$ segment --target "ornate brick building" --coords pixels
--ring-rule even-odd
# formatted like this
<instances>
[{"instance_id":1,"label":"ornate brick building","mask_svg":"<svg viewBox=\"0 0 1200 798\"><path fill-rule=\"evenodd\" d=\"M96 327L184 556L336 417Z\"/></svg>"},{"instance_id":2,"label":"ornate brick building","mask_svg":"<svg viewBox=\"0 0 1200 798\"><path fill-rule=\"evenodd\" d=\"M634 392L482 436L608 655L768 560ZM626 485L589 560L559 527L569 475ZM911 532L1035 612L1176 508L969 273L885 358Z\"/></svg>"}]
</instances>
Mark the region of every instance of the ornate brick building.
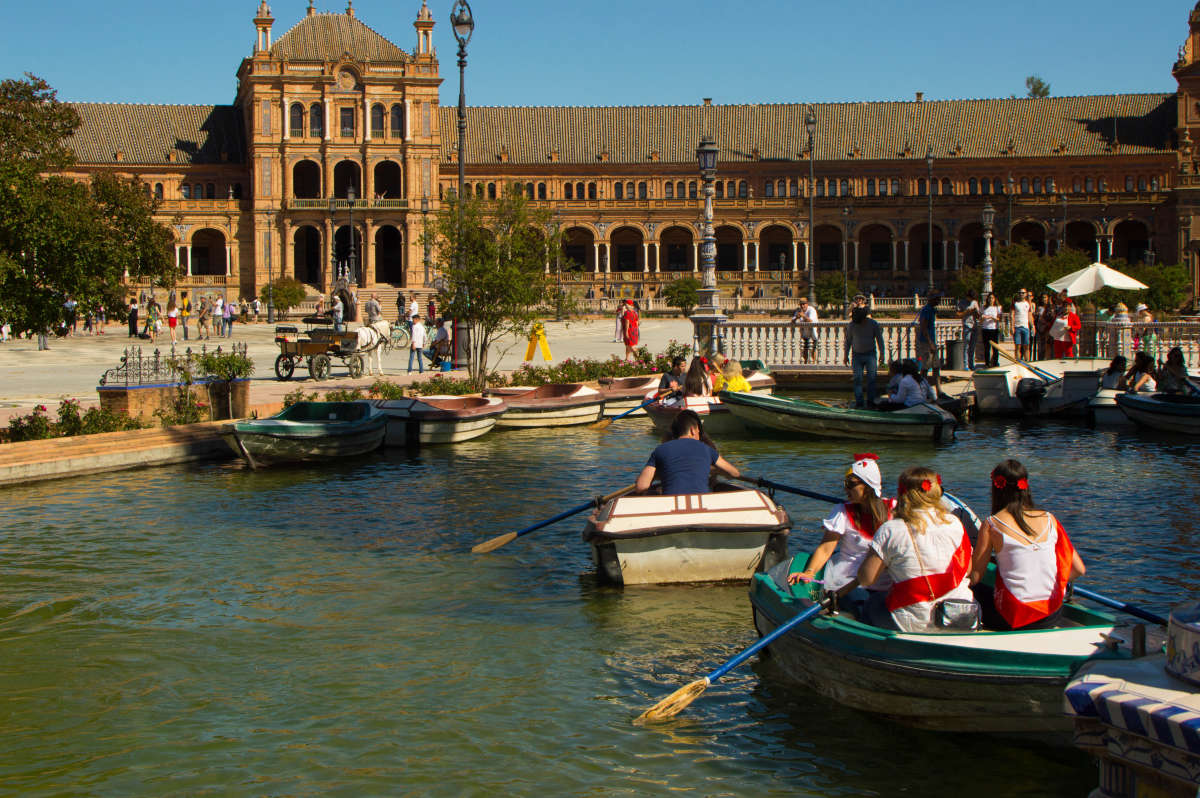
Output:
<instances>
[{"instance_id":1,"label":"ornate brick building","mask_svg":"<svg viewBox=\"0 0 1200 798\"><path fill-rule=\"evenodd\" d=\"M725 289L749 296L806 290L809 257L816 272L845 270L861 287L881 293L910 293L932 282L943 286L964 265L978 265L983 252L982 208L989 203L996 209L995 239L1023 241L1047 254L1067 245L1107 257L1187 262L1197 277L1200 234L1200 3L1174 69L1178 93L1013 99L815 104L634 107L468 108L467 189L488 198L517 182L533 201L549 205L565 235L565 247L546 266L582 290L648 297L668 279L698 269L700 204L694 146L707 131L721 148L715 210L718 266ZM77 104L83 123L73 142L82 173L106 170L141 178L161 203L162 219L174 227L182 285L249 295L281 272L326 293L341 279L385 293L426 289L437 268L419 242L422 226L457 180L456 110L438 107L439 65L432 43L433 17L423 2L415 19L416 47L408 53L356 18L351 2L344 14L317 13L310 2L307 15L274 41L274 20L265 2L257 9L255 50L240 64L235 102L227 106ZM811 151L805 119L810 107L816 120Z\"/></svg>"}]
</instances>

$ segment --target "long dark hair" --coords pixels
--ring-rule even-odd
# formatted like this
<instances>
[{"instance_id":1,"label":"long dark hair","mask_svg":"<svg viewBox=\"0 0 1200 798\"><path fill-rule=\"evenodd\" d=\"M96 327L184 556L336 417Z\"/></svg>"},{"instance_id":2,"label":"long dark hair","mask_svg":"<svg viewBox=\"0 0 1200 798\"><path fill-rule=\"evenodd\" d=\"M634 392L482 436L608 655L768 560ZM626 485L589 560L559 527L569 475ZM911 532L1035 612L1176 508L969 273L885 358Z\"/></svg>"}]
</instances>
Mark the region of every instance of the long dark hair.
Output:
<instances>
[{"instance_id":1,"label":"long dark hair","mask_svg":"<svg viewBox=\"0 0 1200 798\"><path fill-rule=\"evenodd\" d=\"M858 521L865 526L864 522L868 521L872 535L884 523L890 519L889 509L883 498L876 494L872 488L864 484L867 497L864 502L847 502L847 506L855 516Z\"/></svg>"},{"instance_id":2,"label":"long dark hair","mask_svg":"<svg viewBox=\"0 0 1200 798\"><path fill-rule=\"evenodd\" d=\"M684 390L687 395L692 396L699 396L704 395L706 389L709 384L707 380L707 371L704 359L697 357L692 360L684 380Z\"/></svg>"},{"instance_id":3,"label":"long dark hair","mask_svg":"<svg viewBox=\"0 0 1200 798\"><path fill-rule=\"evenodd\" d=\"M991 511L993 515L1006 509L1016 522L1021 531L1031 538L1037 535L1024 518L1026 513L1038 510L1033 500L1029 486L1027 469L1016 459L1007 459L1000 462L992 471Z\"/></svg>"},{"instance_id":4,"label":"long dark hair","mask_svg":"<svg viewBox=\"0 0 1200 798\"><path fill-rule=\"evenodd\" d=\"M1150 373L1154 372L1154 362L1150 355L1144 351L1139 351L1135 353L1133 368L1135 372Z\"/></svg>"},{"instance_id":5,"label":"long dark hair","mask_svg":"<svg viewBox=\"0 0 1200 798\"><path fill-rule=\"evenodd\" d=\"M1124 356L1118 355L1112 359L1108 368L1105 374L1124 374L1127 368L1127 360Z\"/></svg>"}]
</instances>

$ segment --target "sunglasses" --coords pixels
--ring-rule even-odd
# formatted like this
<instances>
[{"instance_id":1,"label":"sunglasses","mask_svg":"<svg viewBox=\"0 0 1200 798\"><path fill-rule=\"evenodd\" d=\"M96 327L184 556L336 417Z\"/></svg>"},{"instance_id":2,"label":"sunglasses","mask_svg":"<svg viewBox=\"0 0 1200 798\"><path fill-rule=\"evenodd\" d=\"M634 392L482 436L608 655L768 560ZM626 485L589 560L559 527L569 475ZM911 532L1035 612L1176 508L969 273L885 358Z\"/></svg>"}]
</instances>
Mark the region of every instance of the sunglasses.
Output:
<instances>
[{"instance_id":1,"label":"sunglasses","mask_svg":"<svg viewBox=\"0 0 1200 798\"><path fill-rule=\"evenodd\" d=\"M847 476L844 480L844 489L849 490L864 484L863 482L856 477L852 476Z\"/></svg>"}]
</instances>

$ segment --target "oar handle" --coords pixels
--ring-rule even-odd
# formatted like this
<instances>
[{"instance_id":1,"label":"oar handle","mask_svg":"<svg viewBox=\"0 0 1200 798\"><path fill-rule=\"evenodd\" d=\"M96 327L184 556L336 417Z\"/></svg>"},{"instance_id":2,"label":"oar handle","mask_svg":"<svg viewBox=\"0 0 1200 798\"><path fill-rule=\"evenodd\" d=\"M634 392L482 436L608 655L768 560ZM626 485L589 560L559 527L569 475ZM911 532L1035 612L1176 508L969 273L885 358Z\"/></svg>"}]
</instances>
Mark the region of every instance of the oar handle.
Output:
<instances>
[{"instance_id":1,"label":"oar handle","mask_svg":"<svg viewBox=\"0 0 1200 798\"><path fill-rule=\"evenodd\" d=\"M646 400L637 406L626 411L612 418L611 421L617 420L643 409L649 405L657 401L672 392L668 391L663 391L658 393L653 397Z\"/></svg>"},{"instance_id":2,"label":"oar handle","mask_svg":"<svg viewBox=\"0 0 1200 798\"><path fill-rule=\"evenodd\" d=\"M833 597L828 597L810 607L761 638L749 647L707 675L706 679L710 684L723 677L730 671L750 658L795 627L813 618L819 614L831 604ZM858 581L854 580L837 591L838 595L844 595L857 587Z\"/></svg>"},{"instance_id":3,"label":"oar handle","mask_svg":"<svg viewBox=\"0 0 1200 798\"><path fill-rule=\"evenodd\" d=\"M1001 355L1012 362L1022 366L1030 371L1034 374L1049 382L1054 382L1062 379L1062 378L1013 356L1004 351L996 342L993 341L988 343Z\"/></svg>"},{"instance_id":4,"label":"oar handle","mask_svg":"<svg viewBox=\"0 0 1200 798\"><path fill-rule=\"evenodd\" d=\"M846 499L778 483L761 477L733 477L733 479L761 487L765 487L834 504L844 503Z\"/></svg>"},{"instance_id":5,"label":"oar handle","mask_svg":"<svg viewBox=\"0 0 1200 798\"><path fill-rule=\"evenodd\" d=\"M1168 621L1161 616L1131 604L1107 597L1082 587L1072 585L1072 592L1077 595L1108 607L1122 611L1146 621L1166 627Z\"/></svg>"}]
</instances>

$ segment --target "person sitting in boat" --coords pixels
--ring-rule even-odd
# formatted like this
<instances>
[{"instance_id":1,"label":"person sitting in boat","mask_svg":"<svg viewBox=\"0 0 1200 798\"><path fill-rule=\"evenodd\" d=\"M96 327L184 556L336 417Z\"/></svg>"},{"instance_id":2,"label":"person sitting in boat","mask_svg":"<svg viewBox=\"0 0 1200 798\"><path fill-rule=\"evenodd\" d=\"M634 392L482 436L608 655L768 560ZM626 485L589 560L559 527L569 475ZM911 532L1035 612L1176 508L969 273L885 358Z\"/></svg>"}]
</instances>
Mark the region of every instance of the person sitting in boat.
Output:
<instances>
[{"instance_id":1,"label":"person sitting in boat","mask_svg":"<svg viewBox=\"0 0 1200 798\"><path fill-rule=\"evenodd\" d=\"M710 360L708 367L708 374L711 381L714 395L725 389L725 379L722 372L723 368L729 359L724 355L716 352Z\"/></svg>"},{"instance_id":2,"label":"person sitting in boat","mask_svg":"<svg viewBox=\"0 0 1200 798\"><path fill-rule=\"evenodd\" d=\"M1145 351L1137 351L1134 357L1134 365L1126 375L1125 380L1126 389L1134 394L1138 392L1153 393L1157 391L1157 383L1155 377L1154 361Z\"/></svg>"},{"instance_id":3,"label":"person sitting in boat","mask_svg":"<svg viewBox=\"0 0 1200 798\"><path fill-rule=\"evenodd\" d=\"M707 374L708 361L706 357L694 357L685 376L683 385L685 395L690 397L694 396L699 397L711 396L713 392L712 383Z\"/></svg>"},{"instance_id":4,"label":"person sitting in boat","mask_svg":"<svg viewBox=\"0 0 1200 798\"><path fill-rule=\"evenodd\" d=\"M1122 388L1124 384L1124 379L1127 368L1127 359L1123 356L1118 355L1112 359L1108 368L1102 376L1100 385L1101 389L1108 389L1117 390Z\"/></svg>"},{"instance_id":5,"label":"person sitting in boat","mask_svg":"<svg viewBox=\"0 0 1200 798\"><path fill-rule=\"evenodd\" d=\"M1158 372L1157 387L1161 392L1176 394L1187 394L1192 392L1187 368L1181 347L1175 347L1168 351L1167 361Z\"/></svg>"},{"instance_id":6,"label":"person sitting in boat","mask_svg":"<svg viewBox=\"0 0 1200 798\"><path fill-rule=\"evenodd\" d=\"M683 388L684 371L686 363L686 357L678 356L673 359L671 367L669 371L663 374L659 384L658 390L660 394L665 393L672 394L681 392Z\"/></svg>"},{"instance_id":7,"label":"person sitting in boat","mask_svg":"<svg viewBox=\"0 0 1200 798\"><path fill-rule=\"evenodd\" d=\"M881 410L895 410L915 406L927 401L925 392L921 385L919 367L914 359L905 359L901 365L901 378L897 390L889 395L886 399L877 403L877 408Z\"/></svg>"},{"instance_id":8,"label":"person sitting in boat","mask_svg":"<svg viewBox=\"0 0 1200 798\"><path fill-rule=\"evenodd\" d=\"M723 390L731 392L751 392L751 387L748 381L745 377L742 367L739 361L730 359L724 365L722 369L723 383Z\"/></svg>"},{"instance_id":9,"label":"person sitting in boat","mask_svg":"<svg viewBox=\"0 0 1200 798\"><path fill-rule=\"evenodd\" d=\"M972 589L981 605L984 625L1002 631L1051 628L1057 625L1068 582L1085 574L1085 565L1054 515L1036 508L1031 495L1027 470L1018 460L1008 459L998 464L992 472L991 515L983 524L976 543L971 572ZM994 588L981 583L992 557L997 564Z\"/></svg>"},{"instance_id":10,"label":"person sitting in boat","mask_svg":"<svg viewBox=\"0 0 1200 798\"><path fill-rule=\"evenodd\" d=\"M810 556L804 571L789 574L788 583L811 582L824 566L823 585L828 592L838 591L854 579L877 529L892 517L895 500L882 497L882 483L877 454L854 454L854 460L844 477L844 488L848 501L836 506L832 514L822 522L825 530L823 539ZM866 589L857 588L839 600L841 605L861 615L870 595ZM887 591L892 583L885 573L871 587L872 591Z\"/></svg>"},{"instance_id":11,"label":"person sitting in boat","mask_svg":"<svg viewBox=\"0 0 1200 798\"><path fill-rule=\"evenodd\" d=\"M888 375L888 381L886 390L888 396L894 396L899 390L900 383L903 376L902 371L902 362L899 360L893 360L889 362Z\"/></svg>"},{"instance_id":12,"label":"person sitting in boat","mask_svg":"<svg viewBox=\"0 0 1200 798\"><path fill-rule=\"evenodd\" d=\"M648 492L655 477L660 478L662 495L704 494L709 492L709 475L713 467L732 477L740 477L740 471L724 459L705 437L701 420L694 411L685 409L679 412L672 423L670 431L671 439L655 448L637 479L635 488L642 493Z\"/></svg>"},{"instance_id":13,"label":"person sitting in boat","mask_svg":"<svg viewBox=\"0 0 1200 798\"><path fill-rule=\"evenodd\" d=\"M942 505L941 477L935 472L925 467L912 467L900 474L895 518L882 524L876 531L858 572L859 586L869 588L885 575L894 581L883 599L868 601L865 620L875 625L907 632L937 632L945 629L945 622L957 609L974 604L968 580L973 549L960 520Z\"/></svg>"}]
</instances>

